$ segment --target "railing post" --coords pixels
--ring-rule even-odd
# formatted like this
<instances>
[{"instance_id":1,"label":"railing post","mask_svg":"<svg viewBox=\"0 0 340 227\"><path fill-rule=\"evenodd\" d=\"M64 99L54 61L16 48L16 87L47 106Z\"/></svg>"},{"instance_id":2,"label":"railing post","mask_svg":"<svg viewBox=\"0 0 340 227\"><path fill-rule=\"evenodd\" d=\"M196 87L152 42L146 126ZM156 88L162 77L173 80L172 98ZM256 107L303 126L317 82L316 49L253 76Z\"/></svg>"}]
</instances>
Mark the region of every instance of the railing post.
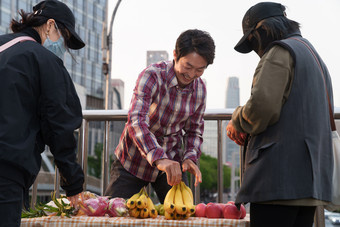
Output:
<instances>
[{"instance_id":1,"label":"railing post","mask_svg":"<svg viewBox=\"0 0 340 227\"><path fill-rule=\"evenodd\" d=\"M218 190L218 201L219 203L223 203L223 164L222 145L222 120L218 120L217 123L217 129L218 139L217 137L218 145L218 150L217 148L218 154L218 180L217 184Z\"/></svg>"},{"instance_id":2,"label":"railing post","mask_svg":"<svg viewBox=\"0 0 340 227\"><path fill-rule=\"evenodd\" d=\"M191 175L191 180L190 178L191 184L191 188L194 188L194 203L197 204L201 202L200 197L200 185L199 185L195 187L194 184L195 177ZM198 159L197 164L198 168L200 168L200 162Z\"/></svg>"},{"instance_id":3,"label":"railing post","mask_svg":"<svg viewBox=\"0 0 340 227\"><path fill-rule=\"evenodd\" d=\"M59 171L56 165L55 167L55 171L54 186L54 190L56 198L59 198L60 194L59 186L60 184L60 176Z\"/></svg>"},{"instance_id":4,"label":"railing post","mask_svg":"<svg viewBox=\"0 0 340 227\"><path fill-rule=\"evenodd\" d=\"M110 123L109 121L105 121L104 139L102 161L102 174L101 189L101 193L103 196L108 185L109 177L108 178L109 172L109 161L110 163L109 154L109 130Z\"/></svg>"},{"instance_id":5,"label":"railing post","mask_svg":"<svg viewBox=\"0 0 340 227\"><path fill-rule=\"evenodd\" d=\"M84 191L85 191L87 187L87 166L88 148L88 141L89 127L89 123L86 119L82 121L84 122L83 123L81 127L81 131L80 135L82 139L81 140L82 147L81 151L78 155L78 160L84 173L84 187L83 185Z\"/></svg>"},{"instance_id":6,"label":"railing post","mask_svg":"<svg viewBox=\"0 0 340 227\"><path fill-rule=\"evenodd\" d=\"M324 207L322 206L317 206L315 211L314 222L314 227L325 227L325 222L324 211Z\"/></svg>"},{"instance_id":7,"label":"railing post","mask_svg":"<svg viewBox=\"0 0 340 227\"><path fill-rule=\"evenodd\" d=\"M32 190L31 203L31 208L34 208L36 204L37 198L37 190L38 180L36 179L33 184L32 186Z\"/></svg>"}]
</instances>

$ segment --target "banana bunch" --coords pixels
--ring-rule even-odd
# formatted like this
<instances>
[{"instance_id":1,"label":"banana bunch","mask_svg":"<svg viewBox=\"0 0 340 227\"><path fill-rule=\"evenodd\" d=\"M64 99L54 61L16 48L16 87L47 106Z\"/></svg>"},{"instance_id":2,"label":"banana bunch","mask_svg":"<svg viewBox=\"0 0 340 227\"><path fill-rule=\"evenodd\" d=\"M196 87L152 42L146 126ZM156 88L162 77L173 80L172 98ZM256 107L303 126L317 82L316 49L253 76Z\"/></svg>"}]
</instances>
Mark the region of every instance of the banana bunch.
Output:
<instances>
[{"instance_id":1,"label":"banana bunch","mask_svg":"<svg viewBox=\"0 0 340 227\"><path fill-rule=\"evenodd\" d=\"M177 220L185 219L189 217L193 214L195 213L195 206L193 202L193 195L191 189L185 185L186 184L182 181L181 183L173 186L168 192L165 198L164 203L164 215L166 219Z\"/></svg>"},{"instance_id":2,"label":"banana bunch","mask_svg":"<svg viewBox=\"0 0 340 227\"><path fill-rule=\"evenodd\" d=\"M156 218L158 214L158 213L151 199L147 194L146 189L145 191L144 186L140 191L127 200L127 202L126 206L128 207L130 216L132 217L139 218L147 218L151 217L152 218Z\"/></svg>"}]
</instances>

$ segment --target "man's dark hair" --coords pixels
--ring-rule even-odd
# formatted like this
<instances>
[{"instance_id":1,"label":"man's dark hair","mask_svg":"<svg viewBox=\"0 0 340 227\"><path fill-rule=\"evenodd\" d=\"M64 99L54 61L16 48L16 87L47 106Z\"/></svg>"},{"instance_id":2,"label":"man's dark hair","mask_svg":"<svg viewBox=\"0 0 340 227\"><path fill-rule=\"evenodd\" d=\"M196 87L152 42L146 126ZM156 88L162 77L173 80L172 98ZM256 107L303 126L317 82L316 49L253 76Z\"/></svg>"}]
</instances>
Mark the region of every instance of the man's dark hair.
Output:
<instances>
[{"instance_id":1,"label":"man's dark hair","mask_svg":"<svg viewBox=\"0 0 340 227\"><path fill-rule=\"evenodd\" d=\"M259 42L259 48L264 50L268 45L269 43L268 41L272 42L277 40L281 40L287 38L288 35L298 31L300 31L300 25L299 23L289 19L287 17L283 16L275 16L277 17L272 17L264 19L261 24L260 29L261 27L266 31L267 39L268 40L263 40L260 35L256 32L256 28L253 33L252 33Z\"/></svg>"},{"instance_id":2,"label":"man's dark hair","mask_svg":"<svg viewBox=\"0 0 340 227\"><path fill-rule=\"evenodd\" d=\"M201 56L207 61L207 65L212 64L215 56L215 45L213 40L209 33L196 29L192 29L184 32L179 36L176 42L175 52L177 57L176 60L177 61L182 57L183 57L193 52L195 52Z\"/></svg>"}]
</instances>

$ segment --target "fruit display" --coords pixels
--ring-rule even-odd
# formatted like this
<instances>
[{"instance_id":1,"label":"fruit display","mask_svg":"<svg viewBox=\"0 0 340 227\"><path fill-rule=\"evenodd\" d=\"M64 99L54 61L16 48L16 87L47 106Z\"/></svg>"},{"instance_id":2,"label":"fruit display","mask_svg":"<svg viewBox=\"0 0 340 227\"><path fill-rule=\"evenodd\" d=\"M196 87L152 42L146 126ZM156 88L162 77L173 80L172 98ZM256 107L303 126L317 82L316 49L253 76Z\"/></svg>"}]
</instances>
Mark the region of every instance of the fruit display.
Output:
<instances>
[{"instance_id":1,"label":"fruit display","mask_svg":"<svg viewBox=\"0 0 340 227\"><path fill-rule=\"evenodd\" d=\"M106 214L108 206L108 201L110 200L106 197L99 196L95 198L91 198L80 203L81 210L87 215L90 216L103 216Z\"/></svg>"},{"instance_id":2,"label":"fruit display","mask_svg":"<svg viewBox=\"0 0 340 227\"><path fill-rule=\"evenodd\" d=\"M130 197L127 201L126 206L127 206L129 211L129 215L132 217L139 218L156 218L158 214L158 211L157 211L155 206L151 199L148 195L144 187L139 191L139 192Z\"/></svg>"},{"instance_id":3,"label":"fruit display","mask_svg":"<svg viewBox=\"0 0 340 227\"><path fill-rule=\"evenodd\" d=\"M195 206L193 200L193 196L192 192L190 188L186 186L184 182L180 182L182 183L172 186L172 187L168 192L164 200L164 215L166 219L171 220L176 220L185 219L189 217L195 213Z\"/></svg>"},{"instance_id":4,"label":"fruit display","mask_svg":"<svg viewBox=\"0 0 340 227\"><path fill-rule=\"evenodd\" d=\"M76 209L70 205L70 201L62 194L60 198L56 198L54 191L51 196L52 200L46 204L39 204L32 208L27 211L23 209L21 217L24 218L30 218L46 216L64 216L68 217L85 215L90 216L103 216L118 217L127 216L128 212L125 199L121 198L109 198L105 196L99 196L90 192L85 191L83 194L84 201L81 201L79 196L79 201L80 209Z\"/></svg>"},{"instance_id":5,"label":"fruit display","mask_svg":"<svg viewBox=\"0 0 340 227\"><path fill-rule=\"evenodd\" d=\"M125 216L128 214L128 210L126 206L126 202L125 199L121 198L111 198L108 203L107 214L111 217L120 217Z\"/></svg>"},{"instance_id":6,"label":"fruit display","mask_svg":"<svg viewBox=\"0 0 340 227\"><path fill-rule=\"evenodd\" d=\"M197 217L216 218L237 219L243 219L246 215L246 210L243 204L242 203L239 211L232 200L227 203L213 203L211 202L207 204L201 203L200 203L196 205L196 209L195 216Z\"/></svg>"}]
</instances>

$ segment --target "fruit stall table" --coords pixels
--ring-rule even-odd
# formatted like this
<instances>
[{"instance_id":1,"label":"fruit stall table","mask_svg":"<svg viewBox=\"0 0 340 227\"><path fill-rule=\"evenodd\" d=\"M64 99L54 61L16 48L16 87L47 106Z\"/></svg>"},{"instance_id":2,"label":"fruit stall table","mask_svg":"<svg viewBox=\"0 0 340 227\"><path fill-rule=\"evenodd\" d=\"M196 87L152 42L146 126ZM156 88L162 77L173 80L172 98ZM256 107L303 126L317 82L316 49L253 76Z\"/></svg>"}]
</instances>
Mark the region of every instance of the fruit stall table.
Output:
<instances>
[{"instance_id":1,"label":"fruit stall table","mask_svg":"<svg viewBox=\"0 0 340 227\"><path fill-rule=\"evenodd\" d=\"M217 219L194 217L190 217L184 220L166 220L163 215L156 218L139 219L130 217L111 217L107 216L103 217L75 216L71 218L63 217L51 216L36 218L23 218L21 221L21 227L72 227L89 226L93 227L116 226L126 227L143 226L152 226L157 227L161 226L172 227L218 227L222 226L227 227L250 227L248 214L244 219L239 220L231 219Z\"/></svg>"}]
</instances>

